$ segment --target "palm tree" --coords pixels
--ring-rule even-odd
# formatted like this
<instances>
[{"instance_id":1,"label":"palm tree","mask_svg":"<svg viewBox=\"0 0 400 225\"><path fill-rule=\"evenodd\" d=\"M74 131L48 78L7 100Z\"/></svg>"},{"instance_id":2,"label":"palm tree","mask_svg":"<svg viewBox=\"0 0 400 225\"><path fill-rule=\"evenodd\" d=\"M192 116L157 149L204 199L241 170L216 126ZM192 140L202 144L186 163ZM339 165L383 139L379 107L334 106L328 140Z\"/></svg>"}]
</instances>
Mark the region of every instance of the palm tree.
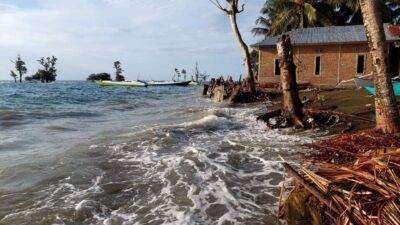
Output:
<instances>
[{"instance_id":1,"label":"palm tree","mask_svg":"<svg viewBox=\"0 0 400 225\"><path fill-rule=\"evenodd\" d=\"M327 0L326 2L334 7L337 14L335 24L338 25L359 25L363 24L363 17L361 13L360 0ZM378 0L378 4L379 4L382 11L382 19L384 23L400 23L400 0Z\"/></svg>"},{"instance_id":2,"label":"palm tree","mask_svg":"<svg viewBox=\"0 0 400 225\"><path fill-rule=\"evenodd\" d=\"M373 65L374 82L376 90L375 106L376 118L376 128L385 133L395 133L400 132L400 117L394 95L389 69L388 46L385 39L385 34L382 19L382 6L379 0L359 0L360 7L362 14L367 37L370 49L370 53L372 57Z\"/></svg>"},{"instance_id":3,"label":"palm tree","mask_svg":"<svg viewBox=\"0 0 400 225\"><path fill-rule=\"evenodd\" d=\"M319 0L267 0L264 6L261 10L261 15L256 21L257 27L251 31L256 35L260 35L275 36L297 28L313 27L335 25L359 25L363 24L363 20L360 8L359 0L327 0L323 1ZM383 22L400 23L400 0L379 0L383 11L382 16Z\"/></svg>"},{"instance_id":4,"label":"palm tree","mask_svg":"<svg viewBox=\"0 0 400 225\"><path fill-rule=\"evenodd\" d=\"M324 26L333 25L331 23L334 11L332 6L324 2L316 0L267 0L261 11L262 16L257 19L256 24L260 27L257 27L252 30L255 35L260 35L275 36L284 33L293 29L309 27Z\"/></svg>"}]
</instances>

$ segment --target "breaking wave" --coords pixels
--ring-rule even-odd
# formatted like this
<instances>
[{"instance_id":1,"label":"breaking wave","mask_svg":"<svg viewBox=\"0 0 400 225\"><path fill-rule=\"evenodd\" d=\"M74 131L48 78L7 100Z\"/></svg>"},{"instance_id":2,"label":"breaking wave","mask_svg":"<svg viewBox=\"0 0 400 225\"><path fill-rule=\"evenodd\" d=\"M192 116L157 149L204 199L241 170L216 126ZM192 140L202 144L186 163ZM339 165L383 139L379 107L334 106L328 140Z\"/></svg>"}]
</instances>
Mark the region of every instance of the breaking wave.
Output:
<instances>
[{"instance_id":1,"label":"breaking wave","mask_svg":"<svg viewBox=\"0 0 400 225\"><path fill-rule=\"evenodd\" d=\"M43 224L97 224L110 225L163 224L216 224L220 225L241 224L275 224L273 217L279 194L279 186L283 176L281 165L282 158L289 161L295 159L295 154L304 150L299 144L311 142L310 134L286 135L284 131L269 131L264 124L256 121L256 113L261 109L257 107L245 107L231 108L213 106L205 101L193 107L194 96L178 107L174 108L156 108L166 116L152 123L140 124L118 133L106 133L102 136L77 145L60 156L53 162L31 170L47 175L43 179L22 190L3 190L0 196L0 224L16 224L20 225ZM64 126L46 126L53 131L70 133L75 131L69 129L64 131Z\"/></svg>"}]
</instances>

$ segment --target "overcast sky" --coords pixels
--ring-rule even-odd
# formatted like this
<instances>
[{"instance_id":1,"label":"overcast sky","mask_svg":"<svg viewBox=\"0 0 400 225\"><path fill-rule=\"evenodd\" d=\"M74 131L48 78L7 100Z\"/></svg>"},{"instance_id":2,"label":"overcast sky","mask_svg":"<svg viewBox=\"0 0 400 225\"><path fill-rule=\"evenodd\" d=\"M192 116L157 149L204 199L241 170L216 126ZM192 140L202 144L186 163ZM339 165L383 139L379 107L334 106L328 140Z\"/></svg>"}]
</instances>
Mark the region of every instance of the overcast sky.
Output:
<instances>
[{"instance_id":1,"label":"overcast sky","mask_svg":"<svg viewBox=\"0 0 400 225\"><path fill-rule=\"evenodd\" d=\"M0 0L0 80L10 79L9 72L13 66L10 60L15 58L19 53L28 64L28 74L32 74L39 68L36 60L43 56L54 55L59 58L58 69L59 79L66 80L83 80L91 73L106 72L113 73L112 65L115 60L121 60L127 79L156 79L169 79L172 75L175 67L187 69L191 73L197 60L202 71L206 71L211 74L231 74L237 77L242 73L242 62L240 54L232 35L227 17L207 0ZM265 0L248 0L246 11L239 16L239 25L248 44L256 42L261 37L254 37L250 32Z\"/></svg>"}]
</instances>

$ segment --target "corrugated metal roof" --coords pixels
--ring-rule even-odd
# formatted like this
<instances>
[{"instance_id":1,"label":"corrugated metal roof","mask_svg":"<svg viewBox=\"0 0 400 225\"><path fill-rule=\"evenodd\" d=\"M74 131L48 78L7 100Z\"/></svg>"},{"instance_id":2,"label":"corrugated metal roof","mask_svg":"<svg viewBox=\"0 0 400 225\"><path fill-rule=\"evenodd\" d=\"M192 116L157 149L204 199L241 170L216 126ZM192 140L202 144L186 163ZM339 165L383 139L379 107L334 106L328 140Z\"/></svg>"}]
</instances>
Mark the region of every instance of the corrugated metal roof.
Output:
<instances>
[{"instance_id":1,"label":"corrugated metal roof","mask_svg":"<svg viewBox=\"0 0 400 225\"><path fill-rule=\"evenodd\" d=\"M352 26L337 26L321 27L309 28L297 29L286 33L290 36L293 45L307 45L330 44L340 44L349 43L366 42L367 40L365 33L364 25L356 25ZM275 48L277 43L278 37L267 37L266 39L256 44L252 45L252 47L265 48ZM400 37L393 37L389 35L388 30L388 24L384 24L386 39L389 41L396 41L400 40Z\"/></svg>"}]
</instances>

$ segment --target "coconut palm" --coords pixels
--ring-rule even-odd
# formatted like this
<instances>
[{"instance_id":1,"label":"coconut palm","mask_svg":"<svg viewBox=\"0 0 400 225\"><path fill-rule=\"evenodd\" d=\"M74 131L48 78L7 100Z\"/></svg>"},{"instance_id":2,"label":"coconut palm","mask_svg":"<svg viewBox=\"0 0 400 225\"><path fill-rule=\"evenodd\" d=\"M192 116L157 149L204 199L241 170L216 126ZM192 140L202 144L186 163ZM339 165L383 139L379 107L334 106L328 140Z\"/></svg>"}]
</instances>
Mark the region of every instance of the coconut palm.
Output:
<instances>
[{"instance_id":1,"label":"coconut palm","mask_svg":"<svg viewBox=\"0 0 400 225\"><path fill-rule=\"evenodd\" d=\"M334 7L337 14L336 19L337 19L333 24L340 25L356 25L363 24L363 18L361 13L360 2L359 0L326 0L326 2ZM400 0L378 0L381 5L380 7L382 11L382 18L383 22L388 23L400 23Z\"/></svg>"},{"instance_id":2,"label":"coconut palm","mask_svg":"<svg viewBox=\"0 0 400 225\"><path fill-rule=\"evenodd\" d=\"M388 46L385 42L385 34L382 19L382 6L380 0L359 0L359 3L364 22L365 29L370 48L370 53L372 57L374 77L374 81L376 92L375 104L376 124L376 128L385 133L390 133L392 134L400 132L400 117L392 86L391 76L389 70Z\"/></svg>"},{"instance_id":3,"label":"coconut palm","mask_svg":"<svg viewBox=\"0 0 400 225\"><path fill-rule=\"evenodd\" d=\"M255 35L260 35L275 36L284 33L293 29L318 26L341 25L352 25L363 24L363 20L360 8L359 0L274 0L267 0L261 11L262 16L259 17L256 21L257 27L252 30ZM381 2L383 11L382 15L383 22L400 23L400 0L378 0Z\"/></svg>"},{"instance_id":4,"label":"coconut palm","mask_svg":"<svg viewBox=\"0 0 400 225\"><path fill-rule=\"evenodd\" d=\"M325 2L314 0L267 0L261 11L262 16L257 19L256 23L259 27L255 28L252 30L254 34L259 35L275 36L284 33L293 29L300 28L332 25L330 17L333 17L334 12L333 7Z\"/></svg>"}]
</instances>

